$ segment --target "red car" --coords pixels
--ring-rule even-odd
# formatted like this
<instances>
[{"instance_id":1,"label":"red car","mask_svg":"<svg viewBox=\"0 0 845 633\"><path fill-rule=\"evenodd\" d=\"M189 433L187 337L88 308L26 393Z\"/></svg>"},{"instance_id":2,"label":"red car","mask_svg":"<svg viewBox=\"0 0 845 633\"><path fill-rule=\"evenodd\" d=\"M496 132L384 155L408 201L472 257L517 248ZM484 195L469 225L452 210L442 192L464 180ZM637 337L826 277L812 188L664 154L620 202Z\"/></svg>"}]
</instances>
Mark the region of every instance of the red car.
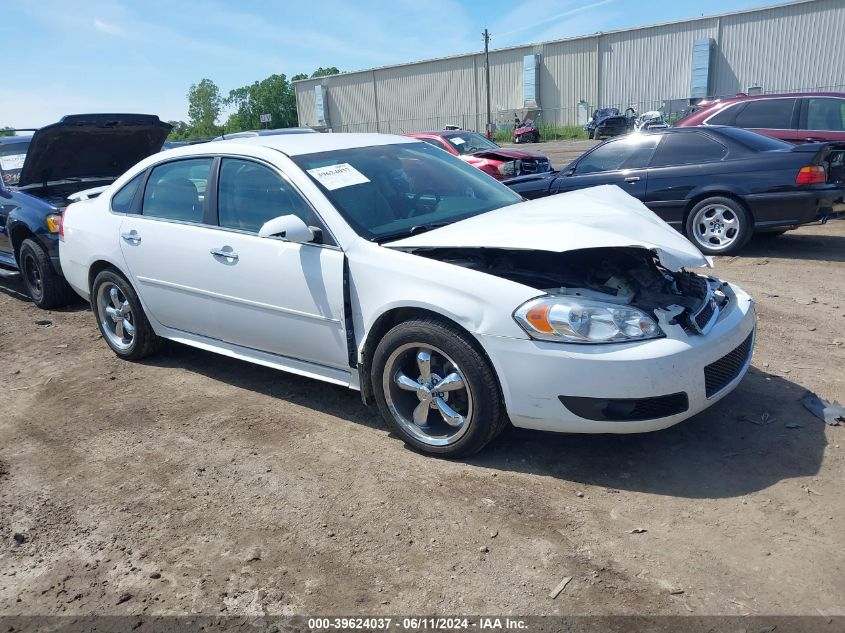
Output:
<instances>
[{"instance_id":1,"label":"red car","mask_svg":"<svg viewBox=\"0 0 845 633\"><path fill-rule=\"evenodd\" d=\"M526 150L503 148L478 133L464 130L444 130L406 134L406 136L418 139L442 149L458 157L495 178L501 180L517 176L542 173L551 171L551 163L548 157L540 153Z\"/></svg>"},{"instance_id":2,"label":"red car","mask_svg":"<svg viewBox=\"0 0 845 633\"><path fill-rule=\"evenodd\" d=\"M845 93L787 93L755 96L739 94L735 97L702 102L697 110L677 123L676 127L703 125L725 125L744 128L773 137L794 143L829 141L845 141Z\"/></svg>"}]
</instances>

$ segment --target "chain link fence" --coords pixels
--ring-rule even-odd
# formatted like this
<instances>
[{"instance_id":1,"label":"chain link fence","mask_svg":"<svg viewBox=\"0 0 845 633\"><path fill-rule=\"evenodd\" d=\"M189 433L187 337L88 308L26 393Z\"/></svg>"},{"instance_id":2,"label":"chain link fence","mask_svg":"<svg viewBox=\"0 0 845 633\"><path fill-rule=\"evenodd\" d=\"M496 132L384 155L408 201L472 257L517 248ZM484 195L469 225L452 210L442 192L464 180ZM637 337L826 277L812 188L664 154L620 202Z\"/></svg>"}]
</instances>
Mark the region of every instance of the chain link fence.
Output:
<instances>
[{"instance_id":1,"label":"chain link fence","mask_svg":"<svg viewBox=\"0 0 845 633\"><path fill-rule=\"evenodd\" d=\"M672 125L695 109L694 99L682 98L679 99L637 100L597 104L582 102L570 108L500 109L494 112L493 139L499 142L510 142L516 118L533 120L539 129L542 140L550 141L555 140L584 139L588 137L584 127L597 108L616 108L622 115L630 108L638 115L651 111L661 112L665 120ZM464 112L412 118L366 121L332 126L333 132L374 132L394 134L403 134L446 129L451 126L484 133L487 119L487 112ZM762 94L816 92L845 92L845 84L827 86L796 88L749 89L749 94ZM716 95L707 99L732 98L736 94Z\"/></svg>"}]
</instances>

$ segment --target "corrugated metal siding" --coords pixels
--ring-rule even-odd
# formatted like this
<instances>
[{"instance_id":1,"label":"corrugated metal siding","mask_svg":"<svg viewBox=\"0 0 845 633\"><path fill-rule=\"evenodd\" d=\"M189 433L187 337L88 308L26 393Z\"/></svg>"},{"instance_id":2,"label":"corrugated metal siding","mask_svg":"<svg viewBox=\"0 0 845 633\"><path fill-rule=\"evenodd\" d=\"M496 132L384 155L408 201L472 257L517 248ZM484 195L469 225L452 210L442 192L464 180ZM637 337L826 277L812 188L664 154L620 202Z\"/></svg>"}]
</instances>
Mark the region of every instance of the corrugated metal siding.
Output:
<instances>
[{"instance_id":1,"label":"corrugated metal siding","mask_svg":"<svg viewBox=\"0 0 845 633\"><path fill-rule=\"evenodd\" d=\"M448 123L461 124L460 115L471 113L475 110L473 68L471 55L439 61L394 68L378 69L374 71L377 86L379 119L385 122L380 132L399 133L441 128Z\"/></svg>"},{"instance_id":2,"label":"corrugated metal siding","mask_svg":"<svg viewBox=\"0 0 845 633\"><path fill-rule=\"evenodd\" d=\"M598 100L597 49L598 37L544 44L541 53L540 90L543 118L547 123L557 125L571 125L577 123L577 109L579 101L584 101L594 107Z\"/></svg>"},{"instance_id":3,"label":"corrugated metal siding","mask_svg":"<svg viewBox=\"0 0 845 633\"><path fill-rule=\"evenodd\" d=\"M652 103L659 105L663 99L689 97L693 46L696 39L710 37L717 38L717 19L706 19L638 30L634 33L623 32L601 36L600 48L601 106L615 106L623 109L634 102L642 109L653 109Z\"/></svg>"},{"instance_id":4,"label":"corrugated metal siding","mask_svg":"<svg viewBox=\"0 0 845 633\"><path fill-rule=\"evenodd\" d=\"M845 82L845 3L841 0L820 0L811 3L772 8L764 12L721 17L721 40L714 51L715 71L714 93L718 95L727 95L742 91L752 85L761 85L764 92L770 92L842 86Z\"/></svg>"},{"instance_id":5,"label":"corrugated metal siding","mask_svg":"<svg viewBox=\"0 0 845 633\"><path fill-rule=\"evenodd\" d=\"M578 102L584 100L592 108L608 104L623 108L635 103L642 110L659 108L664 100L690 98L694 41L701 38L714 38L710 90L717 95L731 94L758 83L766 91L842 86L845 82L842 61L845 57L845 0L816 0L804 3L644 28L500 50L490 52L493 120L511 122L514 111L522 111L523 56L540 54L539 91L544 121L555 124L575 124ZM297 103L301 125L316 125L313 86L320 82L327 86L331 127L337 131L406 132L440 128L449 123L483 131L486 118L484 54L474 54L345 74L297 83Z\"/></svg>"}]
</instances>

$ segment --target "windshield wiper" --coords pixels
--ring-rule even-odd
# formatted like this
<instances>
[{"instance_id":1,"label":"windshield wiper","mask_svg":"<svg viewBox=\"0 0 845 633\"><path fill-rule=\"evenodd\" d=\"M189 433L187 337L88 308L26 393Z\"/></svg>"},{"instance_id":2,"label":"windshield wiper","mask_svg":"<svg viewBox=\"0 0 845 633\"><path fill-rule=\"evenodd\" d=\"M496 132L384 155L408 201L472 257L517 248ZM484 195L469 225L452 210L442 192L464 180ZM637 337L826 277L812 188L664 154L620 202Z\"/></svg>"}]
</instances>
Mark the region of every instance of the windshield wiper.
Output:
<instances>
[{"instance_id":1,"label":"windshield wiper","mask_svg":"<svg viewBox=\"0 0 845 633\"><path fill-rule=\"evenodd\" d=\"M416 225L407 230L399 231L393 233L377 236L370 240L380 243L394 240L405 237L408 237L434 229L452 224L452 222L436 222Z\"/></svg>"}]
</instances>

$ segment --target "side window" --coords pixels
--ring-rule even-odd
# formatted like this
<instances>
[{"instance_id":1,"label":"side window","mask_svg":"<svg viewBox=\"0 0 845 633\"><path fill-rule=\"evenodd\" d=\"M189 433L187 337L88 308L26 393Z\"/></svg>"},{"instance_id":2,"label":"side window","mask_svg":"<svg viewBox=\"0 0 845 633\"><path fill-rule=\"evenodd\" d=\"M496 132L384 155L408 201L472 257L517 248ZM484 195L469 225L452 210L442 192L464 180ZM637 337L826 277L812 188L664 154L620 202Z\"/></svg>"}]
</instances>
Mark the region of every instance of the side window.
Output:
<instances>
[{"instance_id":1,"label":"side window","mask_svg":"<svg viewBox=\"0 0 845 633\"><path fill-rule=\"evenodd\" d=\"M582 160L576 167L576 174L582 174L640 168L647 166L661 135L647 135L649 136L627 138L609 142L595 149Z\"/></svg>"},{"instance_id":2,"label":"side window","mask_svg":"<svg viewBox=\"0 0 845 633\"><path fill-rule=\"evenodd\" d=\"M776 129L792 129L793 112L797 99L791 98L778 98L748 101L744 109L737 115L735 125L743 128Z\"/></svg>"},{"instance_id":3,"label":"side window","mask_svg":"<svg viewBox=\"0 0 845 633\"><path fill-rule=\"evenodd\" d=\"M845 132L845 99L827 98L808 98L807 120L806 129L812 130Z\"/></svg>"},{"instance_id":4,"label":"side window","mask_svg":"<svg viewBox=\"0 0 845 633\"><path fill-rule=\"evenodd\" d=\"M143 172L136 176L126 184L112 197L111 204L112 211L120 213L132 213L132 203L144 176Z\"/></svg>"},{"instance_id":5,"label":"side window","mask_svg":"<svg viewBox=\"0 0 845 633\"><path fill-rule=\"evenodd\" d=\"M218 189L218 208L219 226L257 233L264 223L276 217L291 214L296 215L308 225L324 229L322 222L318 219L312 208L288 182L270 168L247 160L224 158L221 166ZM330 242L330 236L326 235L324 230L324 243Z\"/></svg>"},{"instance_id":6,"label":"side window","mask_svg":"<svg viewBox=\"0 0 845 633\"><path fill-rule=\"evenodd\" d=\"M200 158L175 161L162 164L153 169L148 180L144 194L142 213L146 216L198 223L203 223L203 206L205 190L209 177L213 158Z\"/></svg>"},{"instance_id":7,"label":"side window","mask_svg":"<svg viewBox=\"0 0 845 633\"><path fill-rule=\"evenodd\" d=\"M739 106L735 105L729 105L714 115L707 119L707 125L734 125L734 121L737 115L738 111L742 109L740 104Z\"/></svg>"},{"instance_id":8,"label":"side window","mask_svg":"<svg viewBox=\"0 0 845 633\"><path fill-rule=\"evenodd\" d=\"M655 167L720 161L727 153L727 148L703 134L697 133L677 133L665 134L661 143L658 147L650 166Z\"/></svg>"}]
</instances>

